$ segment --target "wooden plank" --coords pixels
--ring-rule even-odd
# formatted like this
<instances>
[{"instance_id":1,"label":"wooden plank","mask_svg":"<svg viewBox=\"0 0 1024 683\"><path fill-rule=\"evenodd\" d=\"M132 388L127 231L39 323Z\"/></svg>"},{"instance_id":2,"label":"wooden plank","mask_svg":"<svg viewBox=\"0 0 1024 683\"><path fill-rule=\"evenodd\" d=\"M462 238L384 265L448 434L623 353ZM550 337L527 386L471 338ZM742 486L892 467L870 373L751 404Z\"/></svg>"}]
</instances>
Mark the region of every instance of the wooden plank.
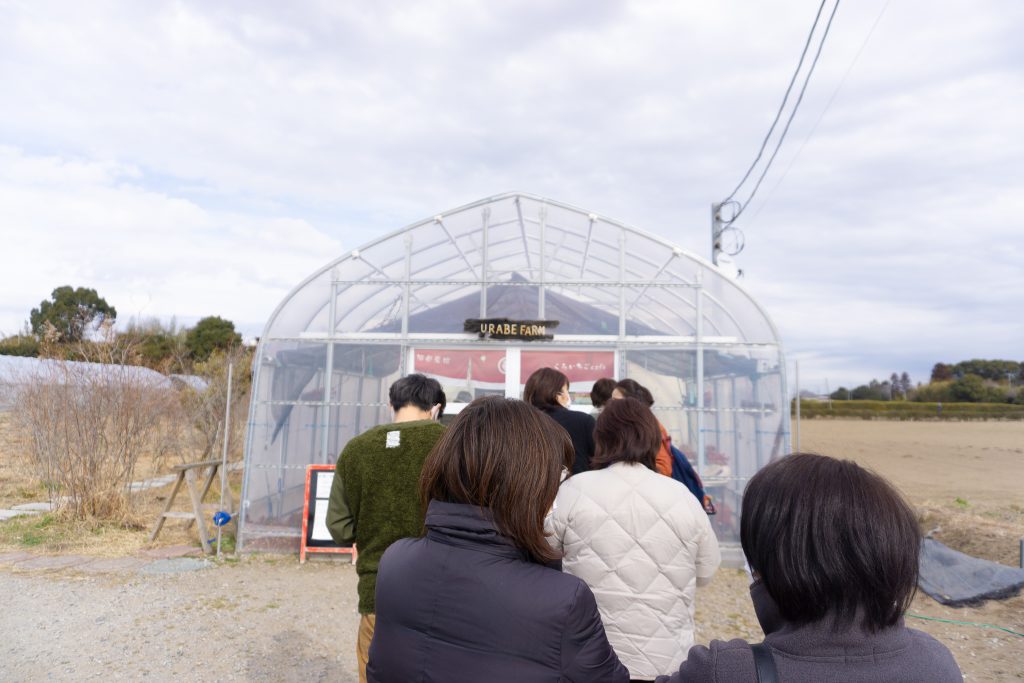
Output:
<instances>
[{"instance_id":1,"label":"wooden plank","mask_svg":"<svg viewBox=\"0 0 1024 683\"><path fill-rule=\"evenodd\" d=\"M165 518L164 514L169 511L181 486L184 479L184 471L179 471L175 485L168 499L162 514L158 518L149 538L151 542L155 540L160 532L164 523Z\"/></svg>"},{"instance_id":2,"label":"wooden plank","mask_svg":"<svg viewBox=\"0 0 1024 683\"><path fill-rule=\"evenodd\" d=\"M185 471L185 477L187 486L195 515L195 520L198 530L202 547L206 554L211 554L212 550L210 546L205 522L203 518L201 500L197 486L195 469L190 469Z\"/></svg>"},{"instance_id":3,"label":"wooden plank","mask_svg":"<svg viewBox=\"0 0 1024 683\"><path fill-rule=\"evenodd\" d=\"M183 519L194 520L195 516L193 512L175 511L171 511L162 513L162 517L172 519Z\"/></svg>"},{"instance_id":4,"label":"wooden plank","mask_svg":"<svg viewBox=\"0 0 1024 683\"><path fill-rule=\"evenodd\" d=\"M200 503L201 502L206 499L206 496L209 492L211 483L213 483L213 478L217 473L217 466L221 464L219 460L212 460L213 465L210 466L210 473L206 476L206 481L203 485L203 489L199 496ZM184 525L186 529L191 527L191 521ZM203 505L215 505L211 503L203 503Z\"/></svg>"},{"instance_id":5,"label":"wooden plank","mask_svg":"<svg viewBox=\"0 0 1024 683\"><path fill-rule=\"evenodd\" d=\"M208 467L221 464L219 460L209 460L200 462L177 465L172 468L175 471L185 471L196 468L204 467Z\"/></svg>"}]
</instances>

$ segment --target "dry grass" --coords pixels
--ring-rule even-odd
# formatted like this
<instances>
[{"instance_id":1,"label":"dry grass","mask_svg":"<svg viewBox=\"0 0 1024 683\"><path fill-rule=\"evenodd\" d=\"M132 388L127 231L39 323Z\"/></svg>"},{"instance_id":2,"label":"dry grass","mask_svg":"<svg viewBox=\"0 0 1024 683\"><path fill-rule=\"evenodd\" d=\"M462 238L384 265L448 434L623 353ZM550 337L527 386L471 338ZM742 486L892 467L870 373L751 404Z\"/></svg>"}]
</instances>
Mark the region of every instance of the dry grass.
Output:
<instances>
[{"instance_id":1,"label":"dry grass","mask_svg":"<svg viewBox=\"0 0 1024 683\"><path fill-rule=\"evenodd\" d=\"M147 537L173 488L172 484L131 494L130 511L115 522L93 518L79 519L58 512L41 515L27 515L0 522L0 552L29 549L47 553L70 553L101 557L118 557L132 555L142 550L173 545L199 545L198 533L194 524L187 530L182 520L167 520L156 542L150 543ZM27 503L48 501L48 488L31 470L5 413L0 413L0 509ZM170 474L173 461L162 454L147 453L139 458L134 479L138 480ZM229 472L228 483L236 504L240 498L241 471ZM174 510L186 511L191 506L184 486L175 499ZM219 476L214 482L205 500L213 503L220 499ZM225 528L226 537L233 533L233 524ZM212 536L216 530L208 520L207 525Z\"/></svg>"}]
</instances>

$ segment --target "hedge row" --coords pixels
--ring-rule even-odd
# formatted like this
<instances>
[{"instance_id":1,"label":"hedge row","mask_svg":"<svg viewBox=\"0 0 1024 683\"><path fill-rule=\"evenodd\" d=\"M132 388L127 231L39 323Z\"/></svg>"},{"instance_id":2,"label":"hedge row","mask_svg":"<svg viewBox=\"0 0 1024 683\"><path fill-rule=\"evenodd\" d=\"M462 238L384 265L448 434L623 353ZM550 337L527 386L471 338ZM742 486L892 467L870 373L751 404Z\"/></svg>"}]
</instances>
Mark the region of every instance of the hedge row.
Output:
<instances>
[{"instance_id":1,"label":"hedge row","mask_svg":"<svg viewBox=\"0 0 1024 683\"><path fill-rule=\"evenodd\" d=\"M817 401L801 400L801 417L810 418L826 417L849 418L906 420L982 420L991 419L1014 420L1024 420L1024 405L997 403L924 403L905 401L875 401L867 400L831 401L831 407L828 401ZM795 402L792 412L795 416Z\"/></svg>"}]
</instances>

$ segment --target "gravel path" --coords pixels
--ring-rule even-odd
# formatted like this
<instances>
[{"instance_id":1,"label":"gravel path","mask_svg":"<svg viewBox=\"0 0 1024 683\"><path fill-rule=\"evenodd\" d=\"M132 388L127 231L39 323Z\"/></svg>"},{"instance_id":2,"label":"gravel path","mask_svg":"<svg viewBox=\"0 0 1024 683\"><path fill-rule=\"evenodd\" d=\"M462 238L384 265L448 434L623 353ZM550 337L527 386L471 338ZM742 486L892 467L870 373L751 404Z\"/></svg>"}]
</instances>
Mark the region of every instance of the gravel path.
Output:
<instances>
[{"instance_id":1,"label":"gravel path","mask_svg":"<svg viewBox=\"0 0 1024 683\"><path fill-rule=\"evenodd\" d=\"M357 681L354 652L357 624L356 573L347 560L315 557L302 566L294 556L251 556L220 564L185 557L117 567L127 559L103 561L107 564L61 566L59 561L44 563L22 552L22 560L0 561L0 682L17 683L40 681L140 680L239 681L326 681L349 683ZM908 625L931 633L952 649L968 681L1024 681L1024 638L993 630L909 619ZM757 642L763 638L749 599L746 574L739 570L721 569L710 586L698 590L696 642L740 637ZM910 611L938 618L1000 624L1017 628L1024 609L1024 596L959 610L945 608L919 593ZM199 564L207 568L188 571Z\"/></svg>"},{"instance_id":2,"label":"gravel path","mask_svg":"<svg viewBox=\"0 0 1024 683\"><path fill-rule=\"evenodd\" d=\"M356 681L354 647L358 619L354 567L344 562L316 561L301 566L293 559L254 558L204 569L164 575L132 573L95 575L69 570L47 572L0 568L0 595L4 596L0 622L0 680L7 682L118 680L263 681L329 681L347 683Z\"/></svg>"}]
</instances>

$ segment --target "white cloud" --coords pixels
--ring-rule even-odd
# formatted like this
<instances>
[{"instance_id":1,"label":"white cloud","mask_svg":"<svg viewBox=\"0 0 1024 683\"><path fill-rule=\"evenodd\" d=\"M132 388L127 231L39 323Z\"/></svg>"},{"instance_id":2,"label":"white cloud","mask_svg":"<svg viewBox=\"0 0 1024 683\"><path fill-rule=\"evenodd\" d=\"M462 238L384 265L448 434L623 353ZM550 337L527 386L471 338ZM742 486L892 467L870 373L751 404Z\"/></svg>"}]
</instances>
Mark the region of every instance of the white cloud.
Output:
<instances>
[{"instance_id":1,"label":"white cloud","mask_svg":"<svg viewBox=\"0 0 1024 683\"><path fill-rule=\"evenodd\" d=\"M15 332L31 307L61 283L94 286L123 312L186 318L215 313L259 325L290 287L347 247L468 201L514 188L547 195L667 236L697 254L707 255L709 205L730 191L752 158L773 116L812 19L808 3L542 2L499 4L466 0L423 4L126 2L14 2L0 7L0 87L10 105L0 108L0 225L4 243L0 330ZM815 76L775 166L743 220L748 248L737 259L750 287L777 320L789 349L851 382L935 362L973 356L1019 356L1024 333L1012 314L1024 282L1020 228L1024 118L1021 114L1024 52L1014 30L1024 21L1024 5L1014 0L988 0L973 4L874 1L842 4ZM841 88L810 138L809 133L842 80Z\"/></svg>"},{"instance_id":2,"label":"white cloud","mask_svg":"<svg viewBox=\"0 0 1024 683\"><path fill-rule=\"evenodd\" d=\"M341 250L341 244L300 219L256 216L206 209L196 203L141 188L133 182L141 179L133 169L124 169L114 164L91 163L54 157L30 157L10 148L0 148L0 204L3 214L5 295L1 329L15 333L30 311L58 285L91 286L117 308L121 316L178 317L182 322L216 314L231 318L254 334L284 293Z\"/></svg>"}]
</instances>

